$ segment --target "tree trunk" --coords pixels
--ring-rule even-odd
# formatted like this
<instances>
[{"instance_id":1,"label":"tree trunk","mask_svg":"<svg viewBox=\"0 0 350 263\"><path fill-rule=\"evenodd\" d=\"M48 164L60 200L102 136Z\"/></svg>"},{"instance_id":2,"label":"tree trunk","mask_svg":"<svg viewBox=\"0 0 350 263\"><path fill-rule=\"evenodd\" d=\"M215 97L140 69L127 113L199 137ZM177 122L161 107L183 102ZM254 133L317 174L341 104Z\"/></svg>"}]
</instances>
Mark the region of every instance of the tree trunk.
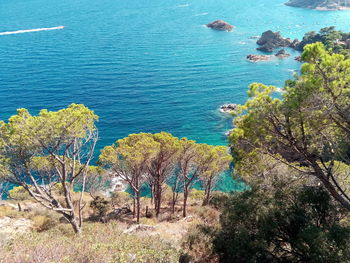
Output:
<instances>
[{"instance_id":1,"label":"tree trunk","mask_svg":"<svg viewBox=\"0 0 350 263\"><path fill-rule=\"evenodd\" d=\"M137 222L139 225L140 217L140 191L138 191L137 194L137 202L136 207L137 211L136 212Z\"/></svg>"},{"instance_id":2,"label":"tree trunk","mask_svg":"<svg viewBox=\"0 0 350 263\"><path fill-rule=\"evenodd\" d=\"M205 197L202 205L205 206L209 204L210 195L211 191L211 179L209 180L208 181L205 188Z\"/></svg>"},{"instance_id":3,"label":"tree trunk","mask_svg":"<svg viewBox=\"0 0 350 263\"><path fill-rule=\"evenodd\" d=\"M188 192L188 188L187 190L185 186L184 190L184 194L183 209L183 217L186 217L187 216L187 212L186 210L187 206Z\"/></svg>"},{"instance_id":4,"label":"tree trunk","mask_svg":"<svg viewBox=\"0 0 350 263\"><path fill-rule=\"evenodd\" d=\"M160 215L161 205L161 199L162 191L161 186L159 182L157 182L156 197L157 195L156 201L155 199L156 207L156 216L158 219L159 213Z\"/></svg>"}]
</instances>

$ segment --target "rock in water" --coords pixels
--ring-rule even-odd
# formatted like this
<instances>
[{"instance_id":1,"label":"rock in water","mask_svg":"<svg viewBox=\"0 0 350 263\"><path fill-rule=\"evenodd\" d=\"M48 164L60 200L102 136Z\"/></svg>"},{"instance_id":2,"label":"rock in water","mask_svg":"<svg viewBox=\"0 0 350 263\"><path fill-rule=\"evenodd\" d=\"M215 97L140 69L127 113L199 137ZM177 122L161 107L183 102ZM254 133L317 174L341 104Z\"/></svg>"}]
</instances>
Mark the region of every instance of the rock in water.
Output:
<instances>
[{"instance_id":1,"label":"rock in water","mask_svg":"<svg viewBox=\"0 0 350 263\"><path fill-rule=\"evenodd\" d=\"M226 22L222 20L217 20L213 22L206 25L208 27L216 30L225 31L232 31L233 27L233 26Z\"/></svg>"},{"instance_id":2,"label":"rock in water","mask_svg":"<svg viewBox=\"0 0 350 263\"><path fill-rule=\"evenodd\" d=\"M267 61L271 59L271 55L257 55L251 54L247 56L247 59L252 62L265 61Z\"/></svg>"},{"instance_id":3,"label":"rock in water","mask_svg":"<svg viewBox=\"0 0 350 263\"><path fill-rule=\"evenodd\" d=\"M274 32L270 30L264 32L259 39L258 38L257 44L262 46L256 49L258 50L266 52L273 52L274 49L280 47L288 47L295 43L291 39L287 38L283 38L280 34L280 32Z\"/></svg>"},{"instance_id":4,"label":"rock in water","mask_svg":"<svg viewBox=\"0 0 350 263\"><path fill-rule=\"evenodd\" d=\"M286 5L296 7L313 9L324 10L335 10L350 9L350 0L289 0L286 4Z\"/></svg>"},{"instance_id":5,"label":"rock in water","mask_svg":"<svg viewBox=\"0 0 350 263\"><path fill-rule=\"evenodd\" d=\"M281 58L285 58L290 56L290 54L289 54L283 49L279 50L275 55L276 57Z\"/></svg>"},{"instance_id":6,"label":"rock in water","mask_svg":"<svg viewBox=\"0 0 350 263\"><path fill-rule=\"evenodd\" d=\"M220 107L220 111L226 113L232 113L236 111L237 111L238 107L238 105L236 104L231 103L229 104L225 104L221 106Z\"/></svg>"}]
</instances>

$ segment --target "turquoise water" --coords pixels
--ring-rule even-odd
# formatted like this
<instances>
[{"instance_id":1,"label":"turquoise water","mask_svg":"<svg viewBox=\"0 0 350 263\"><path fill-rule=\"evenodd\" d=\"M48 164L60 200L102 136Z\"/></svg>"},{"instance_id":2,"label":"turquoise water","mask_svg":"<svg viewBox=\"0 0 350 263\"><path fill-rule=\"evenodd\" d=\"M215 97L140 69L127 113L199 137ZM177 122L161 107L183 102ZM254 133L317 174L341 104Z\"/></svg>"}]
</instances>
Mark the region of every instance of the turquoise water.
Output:
<instances>
[{"instance_id":1,"label":"turquoise water","mask_svg":"<svg viewBox=\"0 0 350 263\"><path fill-rule=\"evenodd\" d=\"M300 37L307 31L320 29L325 26L335 25L339 29L350 31L350 11L332 12L317 11L294 8L283 5L284 0L152 0L136 0L132 1L110 0L91 1L83 0L1 0L0 5L0 32L63 26L65 29L7 35L0 35L0 119L7 119L20 107L28 108L34 114L44 107L54 111L71 103L82 103L94 110L101 117L98 125L100 132L99 149L131 133L168 131L179 137L186 136L199 142L220 145L226 145L224 133L231 128L231 120L218 112L218 107L225 102L243 103L246 99L247 86L253 81L280 86L299 68L299 63L292 58L260 63L251 63L245 60L246 54L257 53L255 40L248 38L269 29L280 32L287 37ZM236 27L233 32L216 32L202 25L217 19L224 19ZM227 180L223 188L232 187L232 181Z\"/></svg>"}]
</instances>

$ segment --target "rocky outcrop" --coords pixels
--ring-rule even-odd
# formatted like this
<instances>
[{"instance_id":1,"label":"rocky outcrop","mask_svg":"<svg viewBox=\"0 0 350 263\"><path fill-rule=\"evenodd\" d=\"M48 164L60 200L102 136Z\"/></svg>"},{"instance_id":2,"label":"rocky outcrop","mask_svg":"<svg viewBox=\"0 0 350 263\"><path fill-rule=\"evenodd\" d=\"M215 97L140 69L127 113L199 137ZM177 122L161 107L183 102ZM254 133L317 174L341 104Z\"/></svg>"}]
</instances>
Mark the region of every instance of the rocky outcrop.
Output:
<instances>
[{"instance_id":1,"label":"rocky outcrop","mask_svg":"<svg viewBox=\"0 0 350 263\"><path fill-rule=\"evenodd\" d=\"M280 47L289 47L292 43L292 41L288 38L283 38L280 33L281 32L274 32L270 30L264 32L259 39L258 38L257 44L262 46L256 49L261 51L268 52L273 52L274 49Z\"/></svg>"},{"instance_id":2,"label":"rocky outcrop","mask_svg":"<svg viewBox=\"0 0 350 263\"><path fill-rule=\"evenodd\" d=\"M221 106L220 107L220 111L224 113L234 113L236 110L237 112L238 106L239 105L235 104L229 103L231 104L225 104Z\"/></svg>"},{"instance_id":3,"label":"rocky outcrop","mask_svg":"<svg viewBox=\"0 0 350 263\"><path fill-rule=\"evenodd\" d=\"M275 55L276 57L281 58L286 58L290 56L290 54L288 53L283 49L279 50Z\"/></svg>"},{"instance_id":4,"label":"rocky outcrop","mask_svg":"<svg viewBox=\"0 0 350 263\"><path fill-rule=\"evenodd\" d=\"M232 30L234 27L228 23L222 20L217 20L213 22L206 25L208 27L216 30L225 31L232 31Z\"/></svg>"},{"instance_id":5,"label":"rocky outcrop","mask_svg":"<svg viewBox=\"0 0 350 263\"><path fill-rule=\"evenodd\" d=\"M281 32L274 32L270 30L264 32L258 40L257 43L260 47L256 49L265 52L273 52L275 48L284 47L289 47L293 48L299 44L299 41L296 39L292 41L290 38L283 38L280 33Z\"/></svg>"},{"instance_id":6,"label":"rocky outcrop","mask_svg":"<svg viewBox=\"0 0 350 263\"><path fill-rule=\"evenodd\" d=\"M277 58L275 57L282 59L286 58L290 56L284 49L280 49L275 55L257 55L251 54L247 56L247 59L252 62L267 61L271 60L273 58Z\"/></svg>"},{"instance_id":7,"label":"rocky outcrop","mask_svg":"<svg viewBox=\"0 0 350 263\"><path fill-rule=\"evenodd\" d=\"M286 5L296 7L313 9L322 10L335 10L350 9L350 0L290 0L286 3Z\"/></svg>"},{"instance_id":8,"label":"rocky outcrop","mask_svg":"<svg viewBox=\"0 0 350 263\"><path fill-rule=\"evenodd\" d=\"M266 61L270 60L272 56L270 55L261 55L251 54L246 57L249 61L254 62L262 61Z\"/></svg>"}]
</instances>

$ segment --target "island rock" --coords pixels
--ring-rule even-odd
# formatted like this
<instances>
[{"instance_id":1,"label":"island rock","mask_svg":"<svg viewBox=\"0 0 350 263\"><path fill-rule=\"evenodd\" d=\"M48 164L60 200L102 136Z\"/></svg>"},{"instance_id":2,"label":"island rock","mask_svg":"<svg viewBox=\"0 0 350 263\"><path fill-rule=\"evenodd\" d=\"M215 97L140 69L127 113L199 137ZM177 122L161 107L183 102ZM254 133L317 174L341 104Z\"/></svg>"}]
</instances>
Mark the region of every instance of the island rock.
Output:
<instances>
[{"instance_id":1,"label":"island rock","mask_svg":"<svg viewBox=\"0 0 350 263\"><path fill-rule=\"evenodd\" d=\"M213 22L206 25L208 27L216 30L225 31L232 31L233 27L233 26L226 22L222 20L217 20Z\"/></svg>"},{"instance_id":2,"label":"island rock","mask_svg":"<svg viewBox=\"0 0 350 263\"><path fill-rule=\"evenodd\" d=\"M274 49L280 47L288 47L290 46L295 42L288 38L283 38L280 33L281 32L274 32L270 30L264 32L259 39L258 38L257 44L262 46L256 49L261 51L268 52L273 52Z\"/></svg>"}]
</instances>

